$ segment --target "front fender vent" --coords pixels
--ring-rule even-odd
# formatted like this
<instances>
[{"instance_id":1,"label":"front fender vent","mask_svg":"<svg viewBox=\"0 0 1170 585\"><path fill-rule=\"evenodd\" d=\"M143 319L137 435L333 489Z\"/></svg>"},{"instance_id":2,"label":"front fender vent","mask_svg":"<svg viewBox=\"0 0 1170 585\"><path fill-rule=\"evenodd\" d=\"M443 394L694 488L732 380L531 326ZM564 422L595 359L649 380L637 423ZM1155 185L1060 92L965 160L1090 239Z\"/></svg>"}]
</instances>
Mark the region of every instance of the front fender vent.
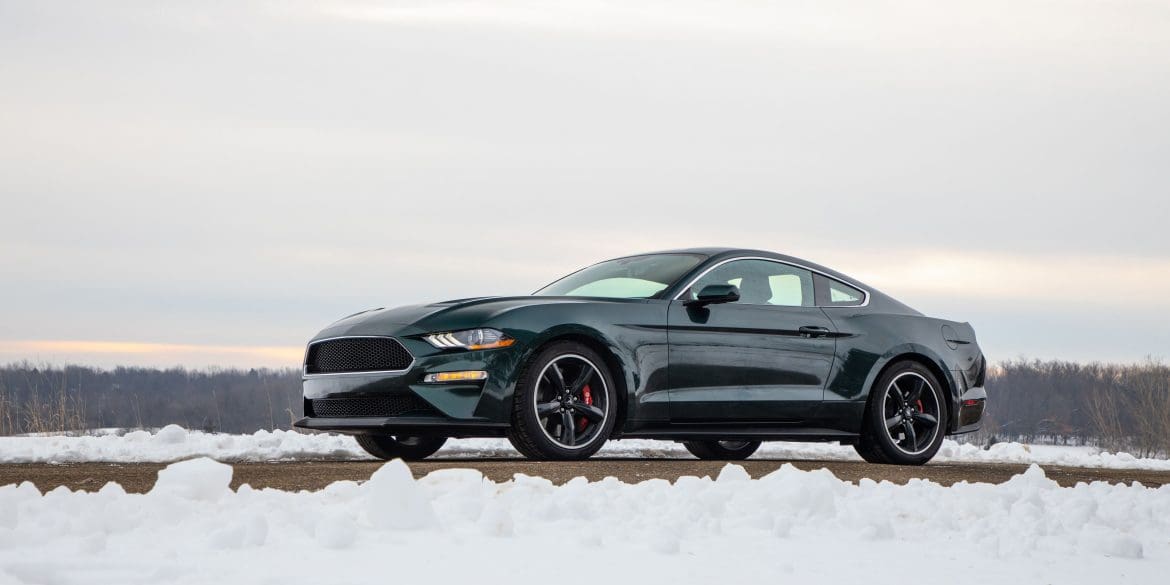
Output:
<instances>
[{"instance_id":1,"label":"front fender vent","mask_svg":"<svg viewBox=\"0 0 1170 585\"><path fill-rule=\"evenodd\" d=\"M304 372L308 375L389 371L399 371L407 369L413 361L413 356L398 340L390 337L342 337L312 343L308 349Z\"/></svg>"}]
</instances>

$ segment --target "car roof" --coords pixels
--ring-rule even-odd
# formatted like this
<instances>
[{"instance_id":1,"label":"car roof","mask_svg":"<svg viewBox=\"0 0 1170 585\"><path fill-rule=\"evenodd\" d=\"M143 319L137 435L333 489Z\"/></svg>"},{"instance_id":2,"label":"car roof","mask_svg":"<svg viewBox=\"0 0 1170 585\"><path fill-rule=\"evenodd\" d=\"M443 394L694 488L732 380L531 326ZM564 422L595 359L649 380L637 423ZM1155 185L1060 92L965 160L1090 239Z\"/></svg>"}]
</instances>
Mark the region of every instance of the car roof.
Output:
<instances>
[{"instance_id":1,"label":"car roof","mask_svg":"<svg viewBox=\"0 0 1170 585\"><path fill-rule=\"evenodd\" d=\"M830 268L818 264L801 258L764 250L728 247L695 247L690 248L663 250L636 255L661 254L694 254L706 256L710 259L716 258L723 259L743 256L769 258L803 266L825 274L851 284L865 287L864 283Z\"/></svg>"}]
</instances>

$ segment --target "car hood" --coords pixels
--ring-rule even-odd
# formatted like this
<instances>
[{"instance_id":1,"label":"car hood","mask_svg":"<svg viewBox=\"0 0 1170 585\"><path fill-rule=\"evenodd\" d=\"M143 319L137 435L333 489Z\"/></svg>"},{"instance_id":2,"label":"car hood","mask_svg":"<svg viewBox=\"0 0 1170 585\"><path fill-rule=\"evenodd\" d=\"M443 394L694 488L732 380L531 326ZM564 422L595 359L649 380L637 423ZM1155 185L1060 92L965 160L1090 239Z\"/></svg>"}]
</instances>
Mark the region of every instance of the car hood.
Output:
<instances>
[{"instance_id":1,"label":"car hood","mask_svg":"<svg viewBox=\"0 0 1170 585\"><path fill-rule=\"evenodd\" d=\"M415 335L428 332L456 330L483 326L502 314L518 308L539 305L597 302L631 302L618 299L602 299L577 297L530 296L514 296L510 297L479 297L400 307L372 309L351 315L332 324L313 339L349 335Z\"/></svg>"}]
</instances>

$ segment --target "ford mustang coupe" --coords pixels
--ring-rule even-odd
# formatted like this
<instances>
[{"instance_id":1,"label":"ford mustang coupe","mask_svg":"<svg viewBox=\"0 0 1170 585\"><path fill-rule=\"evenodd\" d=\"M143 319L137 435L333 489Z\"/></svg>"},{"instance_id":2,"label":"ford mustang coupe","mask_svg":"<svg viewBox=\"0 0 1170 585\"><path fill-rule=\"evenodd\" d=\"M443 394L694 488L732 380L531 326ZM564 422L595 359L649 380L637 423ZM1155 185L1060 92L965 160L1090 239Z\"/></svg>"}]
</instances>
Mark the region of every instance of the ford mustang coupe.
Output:
<instances>
[{"instance_id":1,"label":"ford mustang coupe","mask_svg":"<svg viewBox=\"0 0 1170 585\"><path fill-rule=\"evenodd\" d=\"M862 283L830 269L792 257L756 250L701 248L636 255L601 262L575 272L527 296L475 298L360 312L331 324L309 342L303 366L304 416L295 426L353 434L364 449L378 458L420 459L435 453L450 437L505 437L527 458L584 459L597 452L607 440L635 437L679 441L699 459L744 459L764 441L835 441L852 444L865 460L876 463L922 464L934 457L945 435L978 430L985 409L985 361L970 324L931 318Z\"/></svg>"}]
</instances>

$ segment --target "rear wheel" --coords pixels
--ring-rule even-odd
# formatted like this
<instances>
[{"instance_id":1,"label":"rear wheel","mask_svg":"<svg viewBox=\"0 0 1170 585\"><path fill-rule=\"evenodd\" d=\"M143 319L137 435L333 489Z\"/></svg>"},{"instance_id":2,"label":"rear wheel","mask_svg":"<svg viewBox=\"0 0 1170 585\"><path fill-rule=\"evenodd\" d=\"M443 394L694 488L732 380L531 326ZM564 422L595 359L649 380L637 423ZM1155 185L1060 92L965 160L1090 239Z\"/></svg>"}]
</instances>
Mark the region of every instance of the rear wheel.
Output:
<instances>
[{"instance_id":1,"label":"rear wheel","mask_svg":"<svg viewBox=\"0 0 1170 585\"><path fill-rule=\"evenodd\" d=\"M588 458L599 450L609 437L615 424L616 392L612 377L600 356L586 346L575 342L562 341L551 344L539 352L520 374L513 400L513 422L507 436L515 448L528 458L568 460Z\"/></svg>"},{"instance_id":2,"label":"rear wheel","mask_svg":"<svg viewBox=\"0 0 1170 585\"><path fill-rule=\"evenodd\" d=\"M446 443L447 437L422 437L379 435L370 435L366 434L354 436L358 443L363 449L373 456L383 460L401 459L409 461L424 459L438 451Z\"/></svg>"},{"instance_id":3,"label":"rear wheel","mask_svg":"<svg viewBox=\"0 0 1170 585\"><path fill-rule=\"evenodd\" d=\"M926 367L916 362L908 361L894 364L876 381L867 405L860 441L854 448L867 461L873 463L905 465L922 465L929 461L941 447L947 423L947 414L940 382Z\"/></svg>"},{"instance_id":4,"label":"rear wheel","mask_svg":"<svg viewBox=\"0 0 1170 585\"><path fill-rule=\"evenodd\" d=\"M707 460L742 460L747 458L755 452L762 443L758 441L687 441L682 444L691 453L700 459Z\"/></svg>"}]
</instances>

